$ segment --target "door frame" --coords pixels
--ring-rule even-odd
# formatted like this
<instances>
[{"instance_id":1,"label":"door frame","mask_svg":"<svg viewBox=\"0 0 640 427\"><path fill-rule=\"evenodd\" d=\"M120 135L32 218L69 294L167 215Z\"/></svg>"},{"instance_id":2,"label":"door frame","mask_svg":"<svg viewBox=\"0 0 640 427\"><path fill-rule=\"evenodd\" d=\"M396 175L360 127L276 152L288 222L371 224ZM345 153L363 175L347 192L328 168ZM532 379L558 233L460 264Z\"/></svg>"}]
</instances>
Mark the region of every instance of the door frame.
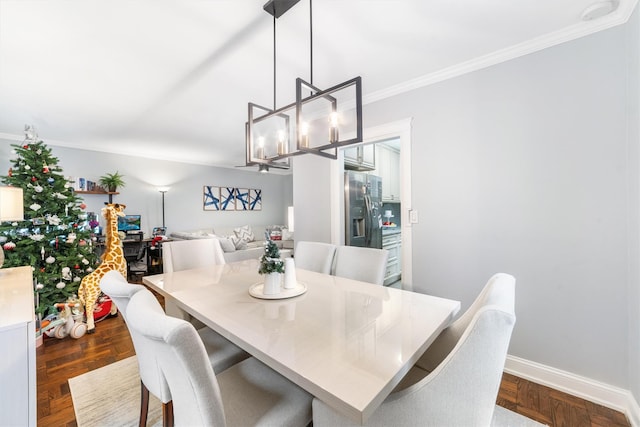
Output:
<instances>
[{"instance_id":1,"label":"door frame","mask_svg":"<svg viewBox=\"0 0 640 427\"><path fill-rule=\"evenodd\" d=\"M402 273L402 287L406 290L412 290L412 229L410 219L410 213L412 208L411 171L411 135L412 117L376 126L363 129L363 144L375 143L394 138L399 138L401 147L400 156L400 176L401 198ZM338 161L332 162L331 174L331 240L333 244L343 245L345 241L344 232L345 228L344 221L345 210L344 203L344 157L343 150L338 150Z\"/></svg>"}]
</instances>

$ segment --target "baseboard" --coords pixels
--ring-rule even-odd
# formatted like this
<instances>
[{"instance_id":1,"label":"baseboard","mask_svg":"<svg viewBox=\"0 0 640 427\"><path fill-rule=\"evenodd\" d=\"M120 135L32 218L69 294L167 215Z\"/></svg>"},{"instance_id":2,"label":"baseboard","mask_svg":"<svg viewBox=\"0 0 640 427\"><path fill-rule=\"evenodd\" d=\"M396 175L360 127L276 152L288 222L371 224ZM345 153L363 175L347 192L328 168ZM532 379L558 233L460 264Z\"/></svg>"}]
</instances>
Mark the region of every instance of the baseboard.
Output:
<instances>
[{"instance_id":1,"label":"baseboard","mask_svg":"<svg viewBox=\"0 0 640 427\"><path fill-rule=\"evenodd\" d=\"M640 427L640 407L630 391L616 387L554 368L514 356L508 355L505 366L505 372L572 395L624 413L633 427Z\"/></svg>"}]
</instances>

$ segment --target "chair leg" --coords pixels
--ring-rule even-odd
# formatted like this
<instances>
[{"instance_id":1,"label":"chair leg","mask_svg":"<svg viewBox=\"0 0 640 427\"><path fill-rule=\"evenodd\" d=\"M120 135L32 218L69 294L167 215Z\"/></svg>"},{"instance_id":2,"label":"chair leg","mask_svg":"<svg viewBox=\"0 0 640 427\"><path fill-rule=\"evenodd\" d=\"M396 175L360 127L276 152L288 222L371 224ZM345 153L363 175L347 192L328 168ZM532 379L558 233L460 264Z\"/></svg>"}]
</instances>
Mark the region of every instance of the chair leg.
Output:
<instances>
[{"instance_id":1,"label":"chair leg","mask_svg":"<svg viewBox=\"0 0 640 427\"><path fill-rule=\"evenodd\" d=\"M163 427L173 427L174 423L173 406L171 401L168 402L163 404Z\"/></svg>"},{"instance_id":2,"label":"chair leg","mask_svg":"<svg viewBox=\"0 0 640 427\"><path fill-rule=\"evenodd\" d=\"M149 391L146 387L141 380L141 399L140 414L139 427L146 427L147 421L149 401Z\"/></svg>"}]
</instances>

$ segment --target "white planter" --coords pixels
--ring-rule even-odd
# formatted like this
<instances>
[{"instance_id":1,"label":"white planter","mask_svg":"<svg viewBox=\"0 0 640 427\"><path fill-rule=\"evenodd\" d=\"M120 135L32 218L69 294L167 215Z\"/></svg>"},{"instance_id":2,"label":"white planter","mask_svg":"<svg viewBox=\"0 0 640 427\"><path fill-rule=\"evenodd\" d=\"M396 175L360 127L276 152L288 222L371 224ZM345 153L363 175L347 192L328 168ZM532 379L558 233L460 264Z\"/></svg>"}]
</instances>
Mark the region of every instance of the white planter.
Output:
<instances>
[{"instance_id":1,"label":"white planter","mask_svg":"<svg viewBox=\"0 0 640 427\"><path fill-rule=\"evenodd\" d=\"M271 273L264 275L264 279L263 294L266 295L274 295L280 293L281 279L281 273Z\"/></svg>"}]
</instances>

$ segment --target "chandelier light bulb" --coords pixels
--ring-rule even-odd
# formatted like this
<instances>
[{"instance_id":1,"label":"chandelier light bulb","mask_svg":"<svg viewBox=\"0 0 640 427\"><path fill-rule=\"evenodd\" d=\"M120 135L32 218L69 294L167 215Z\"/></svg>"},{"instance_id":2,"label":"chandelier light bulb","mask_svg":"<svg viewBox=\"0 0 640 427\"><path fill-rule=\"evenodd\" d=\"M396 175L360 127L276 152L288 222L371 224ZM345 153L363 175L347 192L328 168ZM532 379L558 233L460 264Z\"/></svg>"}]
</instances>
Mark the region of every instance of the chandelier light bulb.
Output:
<instances>
[{"instance_id":1,"label":"chandelier light bulb","mask_svg":"<svg viewBox=\"0 0 640 427\"><path fill-rule=\"evenodd\" d=\"M260 159L264 159L265 158L264 153L264 137L260 137L257 139L258 143L257 153L256 157Z\"/></svg>"},{"instance_id":2,"label":"chandelier light bulb","mask_svg":"<svg viewBox=\"0 0 640 427\"><path fill-rule=\"evenodd\" d=\"M336 112L332 112L329 117L330 131L329 140L332 144L338 141L338 113Z\"/></svg>"},{"instance_id":3,"label":"chandelier light bulb","mask_svg":"<svg viewBox=\"0 0 640 427\"><path fill-rule=\"evenodd\" d=\"M279 130L278 133L278 142L277 151L278 155L282 155L286 154L286 151L285 146L286 148L285 139L285 133L283 130Z\"/></svg>"},{"instance_id":4,"label":"chandelier light bulb","mask_svg":"<svg viewBox=\"0 0 640 427\"><path fill-rule=\"evenodd\" d=\"M306 122L302 122L300 126L301 132L301 144L300 142L301 147L308 148L309 146L309 124Z\"/></svg>"}]
</instances>

